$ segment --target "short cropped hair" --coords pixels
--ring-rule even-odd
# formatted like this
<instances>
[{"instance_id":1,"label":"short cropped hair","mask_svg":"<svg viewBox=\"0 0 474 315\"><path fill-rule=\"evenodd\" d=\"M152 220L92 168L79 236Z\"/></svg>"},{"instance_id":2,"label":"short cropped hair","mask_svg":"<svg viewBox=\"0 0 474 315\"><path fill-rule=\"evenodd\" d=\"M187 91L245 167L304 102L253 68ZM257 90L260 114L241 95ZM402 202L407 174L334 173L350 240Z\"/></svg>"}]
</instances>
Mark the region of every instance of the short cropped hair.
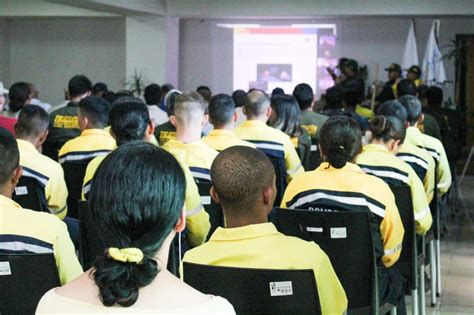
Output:
<instances>
[{"instance_id":1,"label":"short cropped hair","mask_svg":"<svg viewBox=\"0 0 474 315\"><path fill-rule=\"evenodd\" d=\"M41 107L36 105L28 105L23 108L18 117L17 122L15 126L15 132L18 138L30 137L31 136L35 137L39 135L47 130L49 126L49 116L47 112Z\"/></svg>"},{"instance_id":2,"label":"short cropped hair","mask_svg":"<svg viewBox=\"0 0 474 315\"><path fill-rule=\"evenodd\" d=\"M19 165L19 154L18 145L16 140L12 134L7 130L0 127L0 157L1 161L0 166L0 184L2 185L8 182L12 175L14 171Z\"/></svg>"},{"instance_id":3,"label":"short cropped hair","mask_svg":"<svg viewBox=\"0 0 474 315\"><path fill-rule=\"evenodd\" d=\"M212 164L210 172L212 183L222 205L229 208L244 211L252 209L255 205L263 188L273 185L275 174L273 165L267 156L259 150L253 148L242 146L233 146L223 151L217 156Z\"/></svg>"},{"instance_id":4,"label":"short cropped hair","mask_svg":"<svg viewBox=\"0 0 474 315\"><path fill-rule=\"evenodd\" d=\"M422 105L420 101L415 96L409 95L405 95L399 99L400 102L406 110L407 114L407 120L411 126L415 125L422 113Z\"/></svg>"},{"instance_id":5,"label":"short cropped hair","mask_svg":"<svg viewBox=\"0 0 474 315\"><path fill-rule=\"evenodd\" d=\"M383 103L377 107L376 112L375 110L376 115L391 116L397 117L397 118L405 124L407 120L407 112L403 105L397 100L390 100Z\"/></svg>"},{"instance_id":6,"label":"short cropped hair","mask_svg":"<svg viewBox=\"0 0 474 315\"><path fill-rule=\"evenodd\" d=\"M196 92L200 94L203 98L205 100L208 102L209 102L211 97L212 97L212 93L211 89L207 86L202 85L202 86L197 87Z\"/></svg>"},{"instance_id":7,"label":"short cropped hair","mask_svg":"<svg viewBox=\"0 0 474 315\"><path fill-rule=\"evenodd\" d=\"M179 123L188 123L196 120L201 118L204 114L206 109L206 105L203 98L199 93L195 92L188 92L180 95L176 98L175 102L174 111L174 115Z\"/></svg>"},{"instance_id":8,"label":"short cropped hair","mask_svg":"<svg viewBox=\"0 0 474 315\"><path fill-rule=\"evenodd\" d=\"M216 127L220 127L230 123L232 119L235 112L235 105L234 101L230 95L224 94L218 94L213 96L210 100L209 105L209 116L212 124Z\"/></svg>"},{"instance_id":9,"label":"short cropped hair","mask_svg":"<svg viewBox=\"0 0 474 315\"><path fill-rule=\"evenodd\" d=\"M298 103L301 110L304 110L310 108L313 102L314 98L313 90L310 85L309 85L305 83L301 83L296 86L293 91L293 95L296 99Z\"/></svg>"},{"instance_id":10,"label":"short cropped hair","mask_svg":"<svg viewBox=\"0 0 474 315\"><path fill-rule=\"evenodd\" d=\"M245 105L244 105L247 115L255 117L262 115L269 108L271 103L270 99L267 94L262 91L258 90L253 90L247 94Z\"/></svg>"},{"instance_id":11,"label":"short cropped hair","mask_svg":"<svg viewBox=\"0 0 474 315\"><path fill-rule=\"evenodd\" d=\"M440 88L436 86L430 86L425 90L425 94L427 101L428 104L431 105L441 105L443 101L443 90Z\"/></svg>"},{"instance_id":12,"label":"short cropped hair","mask_svg":"<svg viewBox=\"0 0 474 315\"><path fill-rule=\"evenodd\" d=\"M342 104L344 100L344 92L341 87L335 86L332 87L326 90L326 108L329 109L335 109L342 108Z\"/></svg>"},{"instance_id":13,"label":"short cropped hair","mask_svg":"<svg viewBox=\"0 0 474 315\"><path fill-rule=\"evenodd\" d=\"M123 97L112 104L112 108L109 114L109 124L116 140L117 146L120 146L128 142L138 140L144 140L146 130L150 120L149 111L143 101L135 97Z\"/></svg>"},{"instance_id":14,"label":"short cropped hair","mask_svg":"<svg viewBox=\"0 0 474 315\"><path fill-rule=\"evenodd\" d=\"M146 87L144 91L144 95L145 101L147 105L156 105L160 103L161 99L161 95L162 91L160 86L157 84L151 84Z\"/></svg>"},{"instance_id":15,"label":"short cropped hair","mask_svg":"<svg viewBox=\"0 0 474 315\"><path fill-rule=\"evenodd\" d=\"M90 122L92 127L101 129L105 127L108 122L108 118L110 107L108 102L104 98L96 96L89 96L79 101L79 115L86 117Z\"/></svg>"},{"instance_id":16,"label":"short cropped hair","mask_svg":"<svg viewBox=\"0 0 474 315\"><path fill-rule=\"evenodd\" d=\"M29 100L31 92L29 84L25 82L16 82L10 87L9 94L9 107L12 112L16 112L20 110L25 106L27 101Z\"/></svg>"},{"instance_id":17,"label":"short cropped hair","mask_svg":"<svg viewBox=\"0 0 474 315\"><path fill-rule=\"evenodd\" d=\"M399 98L408 95L416 96L417 94L417 87L413 80L403 79L397 84L397 94Z\"/></svg>"},{"instance_id":18,"label":"short cropped hair","mask_svg":"<svg viewBox=\"0 0 474 315\"><path fill-rule=\"evenodd\" d=\"M236 108L244 106L246 101L247 95L247 94L245 91L241 90L236 90L232 93L232 97L234 101Z\"/></svg>"},{"instance_id":19,"label":"short cropped hair","mask_svg":"<svg viewBox=\"0 0 474 315\"><path fill-rule=\"evenodd\" d=\"M70 80L68 84L68 88L69 96L72 98L83 95L84 94L92 91L92 83L89 78L83 75L77 75L70 79Z\"/></svg>"}]
</instances>

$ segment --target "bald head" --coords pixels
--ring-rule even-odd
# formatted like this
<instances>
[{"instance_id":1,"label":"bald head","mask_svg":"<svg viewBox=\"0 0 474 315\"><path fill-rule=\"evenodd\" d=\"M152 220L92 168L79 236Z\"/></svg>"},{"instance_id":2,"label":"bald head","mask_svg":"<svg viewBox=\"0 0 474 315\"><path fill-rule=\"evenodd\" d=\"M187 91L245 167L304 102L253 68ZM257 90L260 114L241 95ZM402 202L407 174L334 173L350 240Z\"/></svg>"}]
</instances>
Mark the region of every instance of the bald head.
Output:
<instances>
[{"instance_id":1,"label":"bald head","mask_svg":"<svg viewBox=\"0 0 474 315\"><path fill-rule=\"evenodd\" d=\"M253 90L247 94L247 98L244 106L247 118L256 118L260 116L264 115L270 106L270 99L263 91L257 90Z\"/></svg>"},{"instance_id":2,"label":"bald head","mask_svg":"<svg viewBox=\"0 0 474 315\"><path fill-rule=\"evenodd\" d=\"M259 150L253 148L242 146L233 146L223 151L217 156L212 165L210 173L213 186L216 194L225 211L232 208L233 215L237 216L245 213L263 211L261 206L262 200L262 192L267 189L274 187L275 174L273 165L267 156ZM271 199L270 208L273 203ZM274 191L272 197L274 200Z\"/></svg>"}]
</instances>

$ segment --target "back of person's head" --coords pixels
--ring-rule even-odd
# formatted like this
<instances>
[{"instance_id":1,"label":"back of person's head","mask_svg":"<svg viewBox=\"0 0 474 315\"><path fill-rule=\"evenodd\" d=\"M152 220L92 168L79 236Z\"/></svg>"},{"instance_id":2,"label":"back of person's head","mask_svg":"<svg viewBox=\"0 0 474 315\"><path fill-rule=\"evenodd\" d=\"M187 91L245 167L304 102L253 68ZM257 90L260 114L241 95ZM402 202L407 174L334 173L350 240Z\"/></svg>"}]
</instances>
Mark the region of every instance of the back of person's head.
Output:
<instances>
[{"instance_id":1,"label":"back of person's head","mask_svg":"<svg viewBox=\"0 0 474 315\"><path fill-rule=\"evenodd\" d=\"M267 111L270 106L270 99L267 94L262 91L258 90L253 90L247 94L246 101L244 107L247 118L251 117L258 117L262 115Z\"/></svg>"},{"instance_id":2,"label":"back of person's head","mask_svg":"<svg viewBox=\"0 0 474 315\"><path fill-rule=\"evenodd\" d=\"M305 83L300 83L295 87L293 91L293 95L296 99L298 103L301 110L309 109L312 105L314 98L313 90L310 85L309 85Z\"/></svg>"},{"instance_id":3,"label":"back of person's head","mask_svg":"<svg viewBox=\"0 0 474 315\"><path fill-rule=\"evenodd\" d=\"M209 104L209 115L210 121L214 126L216 128L220 128L232 122L234 116L235 110L235 105L234 101L230 95L224 94L218 94L211 97Z\"/></svg>"},{"instance_id":4,"label":"back of person's head","mask_svg":"<svg viewBox=\"0 0 474 315\"><path fill-rule=\"evenodd\" d=\"M417 87L414 81L406 79L402 79L397 85L397 94L399 98L408 95L416 96L417 94Z\"/></svg>"},{"instance_id":5,"label":"back of person's head","mask_svg":"<svg viewBox=\"0 0 474 315\"><path fill-rule=\"evenodd\" d=\"M255 208L261 197L262 190L266 187L273 187L275 178L275 173L273 165L267 156L259 150L253 148L242 146L233 146L221 152L214 160L211 167L210 173L214 189L224 209L231 209L240 212L256 211L261 210Z\"/></svg>"},{"instance_id":6,"label":"back of person's head","mask_svg":"<svg viewBox=\"0 0 474 315\"><path fill-rule=\"evenodd\" d=\"M329 109L337 109L342 108L344 99L344 94L343 89L337 86L334 86L326 90L326 108Z\"/></svg>"},{"instance_id":7,"label":"back of person's head","mask_svg":"<svg viewBox=\"0 0 474 315\"><path fill-rule=\"evenodd\" d=\"M300 130L300 114L301 112L298 104L296 100L293 96L289 95L278 95L271 98L272 116L268 123L274 128L278 129L282 131L291 137L299 136Z\"/></svg>"},{"instance_id":8,"label":"back of person's head","mask_svg":"<svg viewBox=\"0 0 474 315\"><path fill-rule=\"evenodd\" d=\"M360 100L360 95L358 91L352 90L348 90L344 92L344 103L347 108L355 109Z\"/></svg>"},{"instance_id":9,"label":"back of person's head","mask_svg":"<svg viewBox=\"0 0 474 315\"><path fill-rule=\"evenodd\" d=\"M0 127L0 185L3 186L9 181L13 174L15 170L19 165L19 153L18 146L17 142L14 137L9 131L5 129Z\"/></svg>"},{"instance_id":10,"label":"back of person's head","mask_svg":"<svg viewBox=\"0 0 474 315\"><path fill-rule=\"evenodd\" d=\"M92 94L98 96L104 96L104 94L108 92L108 87L105 83L101 82L98 82L94 84L92 88Z\"/></svg>"},{"instance_id":11,"label":"back of person's head","mask_svg":"<svg viewBox=\"0 0 474 315\"><path fill-rule=\"evenodd\" d=\"M180 95L176 97L174 108L174 116L176 117L176 121L184 126L193 123L201 123L206 109L206 104L204 100L200 94L196 92L188 92Z\"/></svg>"},{"instance_id":12,"label":"back of person's head","mask_svg":"<svg viewBox=\"0 0 474 315\"><path fill-rule=\"evenodd\" d=\"M123 97L112 104L112 108L109 114L109 123L118 147L128 142L138 140L144 140L147 128L149 126L150 120L149 112L146 106L141 99L134 97Z\"/></svg>"},{"instance_id":13,"label":"back of person's head","mask_svg":"<svg viewBox=\"0 0 474 315\"><path fill-rule=\"evenodd\" d=\"M407 119L408 123L412 126L416 124L422 114L422 107L421 103L418 99L417 97L410 95L406 95L400 98L399 97L399 102L402 104L405 109L407 113Z\"/></svg>"},{"instance_id":14,"label":"back of person's head","mask_svg":"<svg viewBox=\"0 0 474 315\"><path fill-rule=\"evenodd\" d=\"M99 289L99 296L105 307L117 304L127 307L135 304L139 296L139 289L148 285L155 279L158 273L167 267L158 265L155 257L167 239L177 227L184 203L186 184L182 168L171 154L151 144L141 141L137 141L122 145L107 156L100 165L95 175L90 194L90 210L98 231L100 243L107 249L103 255L97 258L94 264L93 278ZM111 248L119 249L132 248L144 255L133 262L116 261Z\"/></svg>"},{"instance_id":15,"label":"back of person's head","mask_svg":"<svg viewBox=\"0 0 474 315\"><path fill-rule=\"evenodd\" d=\"M134 96L133 92L132 92L128 90L121 90L117 91L115 95L116 99L116 100L121 98L124 97L132 97Z\"/></svg>"},{"instance_id":16,"label":"back of person's head","mask_svg":"<svg viewBox=\"0 0 474 315\"><path fill-rule=\"evenodd\" d=\"M79 119L87 118L89 124L89 128L99 129L103 129L107 125L110 106L108 102L104 98L96 96L89 96L82 99L79 103L79 109L78 113Z\"/></svg>"},{"instance_id":17,"label":"back of person's head","mask_svg":"<svg viewBox=\"0 0 474 315\"><path fill-rule=\"evenodd\" d=\"M168 93L169 92L174 89L176 88L171 84L170 83L166 83L161 86L162 95L161 93L161 98L164 99L164 98Z\"/></svg>"},{"instance_id":18,"label":"back of person's head","mask_svg":"<svg viewBox=\"0 0 474 315\"><path fill-rule=\"evenodd\" d=\"M271 94L272 98L274 96L280 95L284 95L285 93L283 89L279 87L277 87L273 89Z\"/></svg>"},{"instance_id":19,"label":"back of person's head","mask_svg":"<svg viewBox=\"0 0 474 315\"><path fill-rule=\"evenodd\" d=\"M321 128L319 136L319 143L324 159L333 167L339 169L345 166L347 162L353 161L355 157L360 153L362 135L358 122L348 116L332 116L325 122Z\"/></svg>"},{"instance_id":20,"label":"back of person's head","mask_svg":"<svg viewBox=\"0 0 474 315\"><path fill-rule=\"evenodd\" d=\"M425 90L425 94L428 105L433 106L441 106L441 105L443 101L443 90L440 88L436 86L430 86Z\"/></svg>"},{"instance_id":21,"label":"back of person's head","mask_svg":"<svg viewBox=\"0 0 474 315\"><path fill-rule=\"evenodd\" d=\"M246 101L247 95L247 94L245 91L241 90L236 90L232 93L232 97L234 101L236 108L244 106Z\"/></svg>"},{"instance_id":22,"label":"back of person's head","mask_svg":"<svg viewBox=\"0 0 474 315\"><path fill-rule=\"evenodd\" d=\"M102 97L110 104L112 104L117 98L116 93L112 91L107 91Z\"/></svg>"},{"instance_id":23,"label":"back of person's head","mask_svg":"<svg viewBox=\"0 0 474 315\"><path fill-rule=\"evenodd\" d=\"M205 101L209 102L212 96L212 92L210 88L207 86L202 85L197 87L196 92L200 94L203 98Z\"/></svg>"},{"instance_id":24,"label":"back of person's head","mask_svg":"<svg viewBox=\"0 0 474 315\"><path fill-rule=\"evenodd\" d=\"M86 76L82 75L77 75L72 78L69 81L68 85L68 89L69 97L72 98L78 97L83 95L92 91L92 82Z\"/></svg>"},{"instance_id":25,"label":"back of person's head","mask_svg":"<svg viewBox=\"0 0 474 315\"><path fill-rule=\"evenodd\" d=\"M406 128L404 123L398 118L394 116L384 116L380 115L372 118L370 122L369 128L372 134L372 137L376 139L381 140L385 143L391 140L398 140L402 143L404 142L406 134Z\"/></svg>"},{"instance_id":26,"label":"back of person's head","mask_svg":"<svg viewBox=\"0 0 474 315\"><path fill-rule=\"evenodd\" d=\"M178 90L172 89L166 95L164 99L165 108L168 115L169 116L175 115L174 114L175 108L176 98L182 94L182 92Z\"/></svg>"},{"instance_id":27,"label":"back of person's head","mask_svg":"<svg viewBox=\"0 0 474 315\"><path fill-rule=\"evenodd\" d=\"M9 107L12 112L16 112L20 110L30 101L30 97L31 91L29 86L28 83L24 82L18 82L13 84L10 88L9 93Z\"/></svg>"},{"instance_id":28,"label":"back of person's head","mask_svg":"<svg viewBox=\"0 0 474 315\"><path fill-rule=\"evenodd\" d=\"M404 106L397 100L391 100L385 102L378 106L375 112L376 115L391 116L397 117L397 118L405 124L407 121L408 114Z\"/></svg>"},{"instance_id":29,"label":"back of person's head","mask_svg":"<svg viewBox=\"0 0 474 315\"><path fill-rule=\"evenodd\" d=\"M423 102L426 98L426 90L430 87L426 86L428 85L422 84L417 87L417 94L419 99Z\"/></svg>"},{"instance_id":30,"label":"back of person's head","mask_svg":"<svg viewBox=\"0 0 474 315\"><path fill-rule=\"evenodd\" d=\"M23 108L19 115L17 122L15 126L15 132L18 138L23 139L32 137L34 138L39 136L48 130L49 124L49 118L48 114L42 107L34 105L28 105Z\"/></svg>"},{"instance_id":31,"label":"back of person's head","mask_svg":"<svg viewBox=\"0 0 474 315\"><path fill-rule=\"evenodd\" d=\"M161 99L161 92L162 94L161 87L157 84L151 84L146 87L145 86L144 94L144 98L147 105L158 105Z\"/></svg>"}]
</instances>

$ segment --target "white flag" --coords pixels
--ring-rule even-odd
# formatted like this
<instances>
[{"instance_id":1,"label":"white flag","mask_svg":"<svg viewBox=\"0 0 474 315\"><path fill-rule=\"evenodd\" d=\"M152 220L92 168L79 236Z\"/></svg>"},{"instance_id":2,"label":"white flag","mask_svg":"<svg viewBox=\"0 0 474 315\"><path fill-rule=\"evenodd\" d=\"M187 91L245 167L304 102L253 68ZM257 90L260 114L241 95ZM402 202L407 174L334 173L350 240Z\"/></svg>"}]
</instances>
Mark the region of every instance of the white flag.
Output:
<instances>
[{"instance_id":1,"label":"white flag","mask_svg":"<svg viewBox=\"0 0 474 315\"><path fill-rule=\"evenodd\" d=\"M410 28L408 34L403 55L402 63L402 67L403 69L407 69L414 65L419 66L419 62L417 46L416 38L415 33L415 29L414 22L412 22L410 26Z\"/></svg>"},{"instance_id":2,"label":"white flag","mask_svg":"<svg viewBox=\"0 0 474 315\"><path fill-rule=\"evenodd\" d=\"M422 77L424 82L428 85L435 85L433 84L441 85L446 82L446 75L441 53L438 47L437 40L436 31L439 26L439 20L434 20L430 33L427 44L423 61L422 70Z\"/></svg>"}]
</instances>

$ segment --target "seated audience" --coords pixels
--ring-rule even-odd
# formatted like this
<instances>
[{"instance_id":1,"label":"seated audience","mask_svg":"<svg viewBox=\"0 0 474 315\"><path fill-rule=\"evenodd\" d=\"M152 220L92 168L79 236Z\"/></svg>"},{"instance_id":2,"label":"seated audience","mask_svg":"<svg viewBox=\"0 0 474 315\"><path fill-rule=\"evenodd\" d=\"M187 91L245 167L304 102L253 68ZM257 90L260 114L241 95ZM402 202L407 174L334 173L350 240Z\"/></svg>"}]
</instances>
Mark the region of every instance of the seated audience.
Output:
<instances>
[{"instance_id":1,"label":"seated audience","mask_svg":"<svg viewBox=\"0 0 474 315\"><path fill-rule=\"evenodd\" d=\"M232 97L234 101L236 109L237 117L237 119L234 126L238 126L246 120L246 116L243 112L243 107L246 101L247 95L246 91L240 90L236 90L232 93Z\"/></svg>"},{"instance_id":2,"label":"seated audience","mask_svg":"<svg viewBox=\"0 0 474 315\"><path fill-rule=\"evenodd\" d=\"M196 92L199 93L206 102L209 102L212 96L212 92L210 88L207 86L199 86L198 88L197 86Z\"/></svg>"},{"instance_id":3,"label":"seated audience","mask_svg":"<svg viewBox=\"0 0 474 315\"><path fill-rule=\"evenodd\" d=\"M145 88L144 93L144 97L150 116L151 120L154 124L156 126L166 123L169 119L169 118L166 112L160 108L159 109L159 105L161 98L161 87L157 84L150 84Z\"/></svg>"},{"instance_id":4,"label":"seated audience","mask_svg":"<svg viewBox=\"0 0 474 315\"><path fill-rule=\"evenodd\" d=\"M440 140L422 133L417 127L418 124L423 122L424 116L422 112L422 106L420 101L414 96L406 95L399 99L400 103L405 107L407 114L407 119L409 126L407 129L407 133L405 142L424 149L433 157L437 164L436 172L437 188L440 196L444 195L449 189L452 181L450 168L446 153Z\"/></svg>"},{"instance_id":5,"label":"seated audience","mask_svg":"<svg viewBox=\"0 0 474 315\"><path fill-rule=\"evenodd\" d=\"M54 253L60 279L62 284L68 283L82 273L82 269L76 257L73 244L70 238L65 224L56 217L51 214L24 209L14 202L11 198L19 179L22 175L22 170L17 142L11 133L0 127L0 216L1 220L0 229L0 253L4 254L11 253Z\"/></svg>"},{"instance_id":6,"label":"seated audience","mask_svg":"<svg viewBox=\"0 0 474 315\"><path fill-rule=\"evenodd\" d=\"M344 91L344 114L347 116L351 117L357 121L362 131L366 131L369 127L368 119L360 115L356 112L357 106L361 107L360 106L360 96L358 91L352 90L348 90Z\"/></svg>"},{"instance_id":7,"label":"seated audience","mask_svg":"<svg viewBox=\"0 0 474 315\"><path fill-rule=\"evenodd\" d=\"M316 170L297 175L286 189L281 206L286 208L315 210L322 206L334 207L343 211L363 211L369 213L376 257L380 305L387 303L394 305L400 304L399 312L405 309L403 297L405 291L403 278L392 266L396 263L400 256L404 230L396 204L394 196L388 185L380 179L366 174L353 162L360 151L362 134L357 122L351 118L343 116L330 117L321 128L319 145L323 162ZM362 202L356 204L353 200L358 197Z\"/></svg>"},{"instance_id":8,"label":"seated audience","mask_svg":"<svg viewBox=\"0 0 474 315\"><path fill-rule=\"evenodd\" d=\"M160 125L156 126L154 134L157 139L160 146L163 146L167 142L172 139L176 139L176 126L172 122L168 120L168 121ZM178 96L182 94L179 90L170 90L164 99L165 106L168 117L174 116L175 101Z\"/></svg>"},{"instance_id":9,"label":"seated audience","mask_svg":"<svg viewBox=\"0 0 474 315\"><path fill-rule=\"evenodd\" d=\"M411 167L401 159L395 156L398 152L400 147L403 143L406 133L406 128L403 121L393 116L375 116L370 123L370 129L372 136L371 143L363 147L362 153L357 156L356 162L365 173L376 176L385 181L388 185L395 186L404 186L408 185L410 188L416 227L416 232L420 235L424 235L430 229L432 222L432 217L423 184Z\"/></svg>"},{"instance_id":10,"label":"seated audience","mask_svg":"<svg viewBox=\"0 0 474 315\"><path fill-rule=\"evenodd\" d=\"M28 83L31 93L30 96L31 99L29 103L31 105L36 105L42 107L47 113L50 109L51 111L52 106L50 104L46 103L43 102L38 99L39 95L39 92L36 86L32 83Z\"/></svg>"},{"instance_id":11,"label":"seated audience","mask_svg":"<svg viewBox=\"0 0 474 315\"><path fill-rule=\"evenodd\" d=\"M0 82L0 128L3 128L7 130L14 135L15 135L14 126L15 125L17 120L14 118L4 116L3 113L6 98L9 92L8 90L4 88L4 86L2 82Z\"/></svg>"},{"instance_id":12,"label":"seated audience","mask_svg":"<svg viewBox=\"0 0 474 315\"><path fill-rule=\"evenodd\" d=\"M313 269L323 314L341 314L347 309L347 301L344 290L341 285L326 254L313 242L308 242L294 237L286 236L278 232L275 226L267 221L267 215L271 212L276 195L275 174L271 161L260 151L252 148L241 146L235 146L222 151L212 165L211 174L213 186L211 190L212 198L221 204L226 220L226 227L217 229L207 243L187 252L184 257L184 261L194 263L219 266L250 268L281 269ZM182 276L186 280L186 273Z\"/></svg>"},{"instance_id":13,"label":"seated audience","mask_svg":"<svg viewBox=\"0 0 474 315\"><path fill-rule=\"evenodd\" d=\"M209 104L209 116L210 122L215 128L206 136L201 140L215 150L220 152L229 147L237 145L249 146L255 148L255 145L249 142L240 139L233 133L234 126L237 119L237 114L235 110L235 103L231 96L224 94L218 94L211 97Z\"/></svg>"},{"instance_id":14,"label":"seated audience","mask_svg":"<svg viewBox=\"0 0 474 315\"><path fill-rule=\"evenodd\" d=\"M176 140L170 140L162 146L163 148L173 154L179 161L188 166L196 182L210 182L210 176L209 174L212 163L218 152L205 143L201 139L202 129L207 120L205 116L205 109L206 105L204 99L196 92L191 92L182 94L176 98L174 109L174 115L169 118L172 124L176 126Z\"/></svg>"},{"instance_id":15,"label":"seated audience","mask_svg":"<svg viewBox=\"0 0 474 315\"><path fill-rule=\"evenodd\" d=\"M300 109L295 97L288 95L278 95L271 98L271 104L272 112L268 122L268 125L283 132L289 136L298 154L305 169L307 169L310 162L311 152L311 138L306 130L300 126Z\"/></svg>"},{"instance_id":16,"label":"seated audience","mask_svg":"<svg viewBox=\"0 0 474 315\"><path fill-rule=\"evenodd\" d=\"M108 121L109 105L103 98L96 96L88 96L80 101L78 108L78 121L81 131L81 135L65 143L59 152L59 162L62 164L66 162L73 162L88 161L97 156L106 154L115 148L115 140L104 130Z\"/></svg>"},{"instance_id":17,"label":"seated audience","mask_svg":"<svg viewBox=\"0 0 474 315\"><path fill-rule=\"evenodd\" d=\"M252 143L266 154L282 159L284 163L283 167L286 172L286 178L289 182L295 175L304 171L299 157L289 136L281 131L265 125L271 116L271 103L269 98L263 91L255 90L249 92L244 106L244 110L247 120L234 130L237 136L242 139Z\"/></svg>"},{"instance_id":18,"label":"seated audience","mask_svg":"<svg viewBox=\"0 0 474 315\"><path fill-rule=\"evenodd\" d=\"M57 162L41 154L41 148L48 134L49 121L49 117L46 111L41 107L34 105L28 105L23 108L20 114L15 128L20 156L20 164L23 169L23 176L27 176L36 179L38 184L42 188L48 210L59 218L64 219L67 213L67 200L68 192L64 178L64 173L61 165Z\"/></svg>"},{"instance_id":19,"label":"seated audience","mask_svg":"<svg viewBox=\"0 0 474 315\"><path fill-rule=\"evenodd\" d=\"M91 189L90 210L97 227L101 232L98 236L100 243L104 245L104 254L96 259L93 267L68 285L50 290L41 298L36 314L93 313L202 313L235 314L232 306L223 298L203 294L183 283L166 269L171 243L176 233L182 232L185 227L185 215L183 210L186 185L182 168L172 155L153 145L140 141L124 144L105 158L98 169ZM110 189L110 182L114 183L114 189Z\"/></svg>"},{"instance_id":20,"label":"seated audience","mask_svg":"<svg viewBox=\"0 0 474 315\"><path fill-rule=\"evenodd\" d=\"M425 129L425 133L434 137L442 141L444 144L448 142L449 137L449 133L451 130L448 117L442 108L443 96L443 90L436 86L429 86L424 92L425 100L425 104L422 103L422 110L425 117L424 123ZM426 120L429 114L435 120L439 126L440 132L440 138L427 132L426 131ZM422 101L420 97L420 101Z\"/></svg>"},{"instance_id":21,"label":"seated audience","mask_svg":"<svg viewBox=\"0 0 474 315\"><path fill-rule=\"evenodd\" d=\"M301 83L296 86L293 91L293 95L296 99L298 103L301 110L301 126L306 129L312 138L317 139L319 130L322 125L328 118L328 116L317 113L313 111L313 108L315 100L312 87L305 83Z\"/></svg>"},{"instance_id":22,"label":"seated audience","mask_svg":"<svg viewBox=\"0 0 474 315\"><path fill-rule=\"evenodd\" d=\"M9 93L9 98L8 111L4 112L6 116L13 118L18 118L18 116L23 107L30 103L31 99L31 92L28 83L24 82L18 82L13 84L10 88Z\"/></svg>"},{"instance_id":23,"label":"seated audience","mask_svg":"<svg viewBox=\"0 0 474 315\"><path fill-rule=\"evenodd\" d=\"M108 93L108 87L105 83L99 82L97 83L95 83L92 88L92 95L96 96L103 97Z\"/></svg>"}]
</instances>

